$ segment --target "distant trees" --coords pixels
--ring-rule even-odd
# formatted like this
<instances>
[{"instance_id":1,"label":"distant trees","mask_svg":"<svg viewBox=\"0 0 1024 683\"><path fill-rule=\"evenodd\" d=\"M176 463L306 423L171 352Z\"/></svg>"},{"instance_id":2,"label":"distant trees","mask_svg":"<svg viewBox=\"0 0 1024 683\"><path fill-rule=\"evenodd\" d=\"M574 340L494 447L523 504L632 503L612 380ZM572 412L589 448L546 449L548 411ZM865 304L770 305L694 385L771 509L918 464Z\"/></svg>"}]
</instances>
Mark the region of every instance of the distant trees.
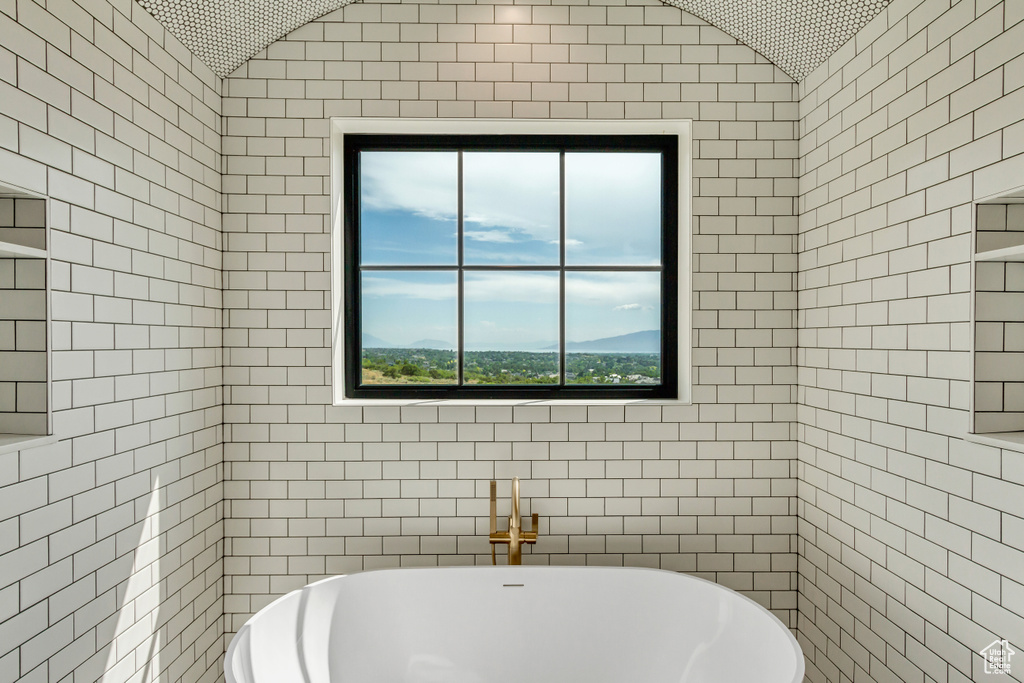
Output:
<instances>
[{"instance_id":1,"label":"distant trees","mask_svg":"<svg viewBox=\"0 0 1024 683\"><path fill-rule=\"evenodd\" d=\"M409 363L406 363L401 366L400 374L404 376L410 376L425 375L426 373L417 365Z\"/></svg>"},{"instance_id":2,"label":"distant trees","mask_svg":"<svg viewBox=\"0 0 1024 683\"><path fill-rule=\"evenodd\" d=\"M475 351L465 353L463 374L466 384L558 384L559 361L557 352ZM450 350L418 349L365 348L361 351L364 371L379 372L384 379L405 383L451 383L459 377L456 353ZM661 354L643 353L567 353L565 360L566 382L574 384L656 384L661 382Z\"/></svg>"}]
</instances>

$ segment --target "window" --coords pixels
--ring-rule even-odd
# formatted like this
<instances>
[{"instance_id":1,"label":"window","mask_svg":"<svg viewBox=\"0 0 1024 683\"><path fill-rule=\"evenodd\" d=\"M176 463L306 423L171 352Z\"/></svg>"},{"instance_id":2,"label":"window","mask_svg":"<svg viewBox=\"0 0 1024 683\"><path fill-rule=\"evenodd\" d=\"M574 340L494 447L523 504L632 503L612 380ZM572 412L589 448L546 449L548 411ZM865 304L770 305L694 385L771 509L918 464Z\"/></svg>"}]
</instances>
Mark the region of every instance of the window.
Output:
<instances>
[{"instance_id":1,"label":"window","mask_svg":"<svg viewBox=\"0 0 1024 683\"><path fill-rule=\"evenodd\" d=\"M350 129L335 137L335 307L335 351L335 377L344 399L677 399L688 395L688 339L688 317L679 315L688 305L688 263L683 261L686 285L680 287L680 254L688 254L688 242L680 244L681 193L688 166L680 163L681 140L679 134L598 130L579 122L566 131L493 132L493 122L450 122L467 133L420 129L402 121L410 131Z\"/></svg>"}]
</instances>

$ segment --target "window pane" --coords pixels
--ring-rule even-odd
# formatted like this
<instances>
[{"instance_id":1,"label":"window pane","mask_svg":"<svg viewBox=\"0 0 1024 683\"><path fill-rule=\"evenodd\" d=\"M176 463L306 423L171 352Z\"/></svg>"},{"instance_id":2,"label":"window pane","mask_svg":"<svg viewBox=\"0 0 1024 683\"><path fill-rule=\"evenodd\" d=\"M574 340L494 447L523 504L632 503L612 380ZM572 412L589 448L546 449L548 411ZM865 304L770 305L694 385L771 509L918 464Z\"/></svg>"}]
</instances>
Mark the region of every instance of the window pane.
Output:
<instances>
[{"instance_id":1,"label":"window pane","mask_svg":"<svg viewBox=\"0 0 1024 683\"><path fill-rule=\"evenodd\" d=\"M361 311L362 347L361 352L362 384L457 384L457 276L455 272L430 272L388 271L384 272L363 272L361 282L362 292Z\"/></svg>"},{"instance_id":2,"label":"window pane","mask_svg":"<svg viewBox=\"0 0 1024 683\"><path fill-rule=\"evenodd\" d=\"M578 265L600 265L615 264L648 265L661 263L661 153L567 153L565 157L566 229L566 263Z\"/></svg>"},{"instance_id":3,"label":"window pane","mask_svg":"<svg viewBox=\"0 0 1024 683\"><path fill-rule=\"evenodd\" d=\"M596 273L570 272L566 274L566 384L661 384L661 305L660 272Z\"/></svg>"},{"instance_id":4,"label":"window pane","mask_svg":"<svg viewBox=\"0 0 1024 683\"><path fill-rule=\"evenodd\" d=\"M509 153L465 152L463 159L464 261L469 264L553 265L559 263L560 216L559 193L559 155L555 153Z\"/></svg>"},{"instance_id":5,"label":"window pane","mask_svg":"<svg viewBox=\"0 0 1024 683\"><path fill-rule=\"evenodd\" d=\"M451 265L457 262L457 169L458 157L456 152L361 152L360 157L360 247L362 264L390 264Z\"/></svg>"},{"instance_id":6,"label":"window pane","mask_svg":"<svg viewBox=\"0 0 1024 683\"><path fill-rule=\"evenodd\" d=\"M559 361L559 279L556 273L471 273L464 274L465 320L464 338L465 344L464 379L467 384L545 384L558 383Z\"/></svg>"}]
</instances>

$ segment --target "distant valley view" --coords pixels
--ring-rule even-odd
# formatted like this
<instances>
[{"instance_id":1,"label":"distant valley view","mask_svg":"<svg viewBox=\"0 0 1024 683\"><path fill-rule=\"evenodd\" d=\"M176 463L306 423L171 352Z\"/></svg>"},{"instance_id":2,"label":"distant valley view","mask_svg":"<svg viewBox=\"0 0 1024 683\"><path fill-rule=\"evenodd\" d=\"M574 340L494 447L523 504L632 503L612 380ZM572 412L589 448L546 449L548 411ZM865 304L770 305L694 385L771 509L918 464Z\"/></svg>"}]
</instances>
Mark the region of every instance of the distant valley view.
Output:
<instances>
[{"instance_id":1,"label":"distant valley view","mask_svg":"<svg viewBox=\"0 0 1024 683\"><path fill-rule=\"evenodd\" d=\"M566 343L566 384L609 384L656 385L661 383L661 335L657 329L593 340ZM362 353L362 384L457 384L458 370L455 344L443 340L422 339L400 347L370 334L364 334ZM558 345L557 341L536 344L536 350L515 351L469 350L465 352L464 377L466 384L557 384L559 370Z\"/></svg>"}]
</instances>

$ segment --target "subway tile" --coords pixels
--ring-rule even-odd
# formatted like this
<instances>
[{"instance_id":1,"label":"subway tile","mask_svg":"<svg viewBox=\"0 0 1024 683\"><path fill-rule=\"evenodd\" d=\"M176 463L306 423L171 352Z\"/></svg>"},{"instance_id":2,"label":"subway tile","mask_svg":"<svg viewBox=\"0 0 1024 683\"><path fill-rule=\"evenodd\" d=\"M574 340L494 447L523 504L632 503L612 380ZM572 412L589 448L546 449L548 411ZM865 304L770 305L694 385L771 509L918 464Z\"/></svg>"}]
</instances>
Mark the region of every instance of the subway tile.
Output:
<instances>
[{"instance_id":1,"label":"subway tile","mask_svg":"<svg viewBox=\"0 0 1024 683\"><path fill-rule=\"evenodd\" d=\"M722 434L727 439L749 439L752 432L748 424L725 426L716 430L715 420L733 423L748 408L730 402L780 403L780 414L784 414L787 403L797 403L795 380L781 371L792 365L788 347L777 359L774 352L745 354L721 345L714 335L708 335L708 346L698 346L696 355L702 380L705 377L718 379L724 391L708 395L699 384L694 393L701 396L699 408L684 410L680 415L689 423L682 430L672 416L678 411L674 408L659 409L659 416L634 415L620 406L587 406L586 417L590 422L579 423L556 414L554 409L529 407L489 412L486 408L464 410L448 406L442 408L415 408L416 413L403 407L395 418L398 423L372 413L345 417L343 430L322 433L322 438L328 441L328 458L342 458L349 464L366 464L367 458L382 458L384 464L459 465L457 477L483 481L494 475L495 466L503 463L534 468L525 472L540 480L547 480L552 490L549 493L555 495L555 480L565 478L559 467L578 462L605 466L604 476L609 477L609 481L620 476L613 468L649 463L652 475L666 466L666 474L670 474L674 465L683 467L678 471L682 479L668 479L679 484L671 493L658 489L652 496L643 490L648 474L642 471L638 475L638 494L649 497L644 502L611 497L603 505L602 514L629 515L638 519L638 524L630 528L628 536L624 525L620 530L614 524L600 532L607 535L602 548L577 547L588 530L586 520L583 527L568 524L562 545L550 551L554 555L580 553L569 557L578 558L578 561L659 564L663 567L708 572L709 577L736 583L737 586L757 586L758 576L766 576L760 569L763 562L768 562L769 566L786 567L790 557L791 544L797 543L796 533L788 530L787 521L794 519L797 499L793 493L785 494L786 501L793 506L780 513L781 518L772 522L779 532L775 536L782 538L786 546L755 552L753 557L735 557L722 551L724 547L733 552L743 552L747 549L748 539L738 536L727 519L718 524L715 518L717 494L706 500L690 500L694 494L689 491L697 486L695 472L686 470L687 465L705 462L728 464L724 469L743 482L736 487L750 484L756 490L757 483L747 470L734 472L730 469L733 465L742 470L736 449L731 443L724 444L709 441ZM704 58L715 59L726 52L719 52L718 43L730 42L720 31L704 30L703 26L673 26L680 23L680 12L672 7L649 6L644 8L572 6L572 7L540 6L532 8L532 20L534 24L571 23L570 26L551 26L550 41L563 41L566 46L572 41L579 40L577 28L595 29L606 24L622 26L623 24L643 29L626 34L632 36L635 46L653 39L662 23L670 24L660 31L665 44L696 43L699 39L708 43L697 48L711 48L710 53L703 49L683 49L682 56L693 60L678 70L662 69L662 84L651 82L648 88L578 88L590 78L592 84L625 83L626 65L649 67L633 62L637 51L596 51L585 45L586 37L574 45L585 49L574 51L572 48L556 52L541 52L535 45L532 54L534 65L569 60L569 63L551 65L550 78L570 87L548 89L495 88L495 84L512 82L513 72L488 71L483 68L487 63L475 64L475 59L489 57L487 49L466 52L453 45L417 45L419 59L429 63L434 58L454 59L457 57L474 59L460 65L470 68L446 74L452 81L463 81L459 89L439 90L430 93L430 100L459 97L464 108L445 110L440 104L436 113L441 114L442 111L459 111L468 114L524 115L554 115L556 111L582 112L610 118L627 114L657 115L669 111L685 111L680 100L713 98L724 92L735 98L746 97L744 88L731 90L725 87L734 80L762 79L753 90L755 99L760 103L777 100L786 104L793 104L793 86L789 83L772 83L775 75L766 71L750 76L751 72L741 68L713 64L712 66L702 65ZM270 386L259 386L265 384L288 382L288 373L279 368L261 368L257 364L273 357L297 362L297 356L278 355L271 337L261 337L247 332L242 341L232 341L238 347L231 347L226 357L231 358L225 376L232 376L224 391L232 395L224 400L231 405L248 410L245 413L233 413L225 430L225 439L233 446L242 447L237 451L238 463L259 464L263 458L302 458L299 451L264 449L265 442L273 434L290 434L291 432L279 429L277 420L282 420L274 411L261 413L262 425L245 425L245 416L253 415L252 409L258 402L253 397L272 391ZM398 545L385 549L385 538L351 535L345 542L345 552L352 554L341 564L324 563L322 557L296 558L296 561L288 564L273 564L267 550L261 550L264 556L255 558L265 563L266 569L275 573L275 581L247 580L246 576L228 575L232 608L229 609L230 623L237 627L243 612L268 601L270 586L286 586L297 577L288 575L294 573L329 571L331 567L344 567L345 571L378 566L391 558L381 558L380 553L387 551L415 554L437 544L437 550L467 559L474 558L473 552L485 552L464 550L461 541L454 551L434 533L432 523L426 527L417 526L419 519L413 507L408 514L413 516L399 520L399 532L403 524L409 529L411 536L393 539ZM871 438L870 432L865 436L855 415L837 412L833 417L822 412L805 413L803 418L786 425L782 433L769 437L773 444L791 443L799 430L820 428L825 434L821 448L841 450L842 438ZM772 225L770 202L758 203L734 196L737 192L758 193L772 191L760 189L762 186L751 182L741 186L736 182L698 183L698 193L706 190L712 197L697 197L695 204L701 214L764 213ZM730 320L725 314L730 313L729 308L746 308L740 312L770 309L777 305L790 316L795 305L786 301L784 294L789 293L785 288L762 299L732 296L712 296L715 292L698 290L695 319L712 319L711 324L725 327L733 323L720 322ZM229 272L226 281L231 294L252 293L257 296L246 300L268 308L282 308L289 302L290 288L301 289L307 280L303 276L292 280L281 278L278 281L263 275L247 278L243 273ZM891 257L896 271L906 267L912 270L928 265L929 252L934 250L942 266L962 264L967 260L960 249L962 242L950 242L947 250L946 245L936 244L934 248L924 250L923 260L914 258L916 252L900 251L901 245L886 242L880 236L877 245L869 245L867 254L882 256L881 264ZM459 22L488 23L506 18L497 14L513 12L524 8L476 6L475 5L443 6L423 6L417 8L425 25L442 19L426 16L435 13L452 22L457 17ZM739 140L750 144L733 144L738 160L769 158L778 153L780 158L792 160L796 156L794 149L771 141L779 136L786 142L786 134L779 126L754 127L754 136L763 136L763 140ZM670 498L684 497L675 510L680 513L692 505L700 510L699 514L709 516L702 521L708 531L698 533L694 519L694 529L685 524L673 531L644 529L649 520L646 516L666 505L671 508L660 496ZM383 85L354 85L351 94L346 83L341 95L367 100L366 103L352 103L353 111L365 113L378 107L381 112L430 115L434 110L430 104L410 102L403 105L372 102L385 95ZM834 617L845 624L851 624L858 638L874 648L874 640L871 635L864 635L865 621L856 619L847 612L856 608L852 606L858 600L875 602L880 589L868 585L859 576L856 582L852 578L842 605L829 608L835 611ZM940 105L926 114L907 105L911 110L903 112L897 99L889 105L895 118L905 118L915 112L920 116L905 131L910 140L938 129L949 122L949 107L959 90L951 93L950 101L945 103L945 112ZM886 270L865 270L865 287L850 287L851 296L868 297L867 301L888 301L899 296L901 284L877 279L886 277ZM858 565L857 555L862 551L855 547L843 551L843 557L821 536L823 548L815 547L814 539L818 537L813 528L808 534L801 534L800 542L806 544L802 558L821 554L835 567L835 574L843 574L843 561ZM722 125L731 118L743 118L740 113L746 110L726 105L725 106L710 106L700 109L704 123L711 123L715 137L721 131L729 131L730 136L746 136L751 127L738 126L734 128ZM269 189L260 188L261 176L267 175L265 170L281 160L229 158L227 166L241 169L254 178L242 180L236 187L249 187L250 190L259 189L253 194L275 194ZM230 215L234 208L230 201L225 204L230 209L224 223L244 234L251 230L253 235L264 233L267 229L284 231L285 222L247 215ZM826 493L807 480L800 480L801 493L808 494L799 501L807 513L801 518L803 525L819 519L818 505L827 506ZM752 391L736 385L743 374L734 368L714 368L720 362L739 364L741 368L754 362L782 363L779 374L767 366L767 374L749 376L762 378L753 383ZM359 27L358 35L353 29L334 20L325 20L323 24L323 39L353 43L369 40L364 27ZM940 138L955 138L956 147L973 142L973 132L966 131L966 125L938 133L929 139L929 159L944 154L943 145L948 144ZM359 501L346 501L337 516L344 516L344 521L362 521L378 520L385 508L380 504L361 505ZM884 369L886 376L903 376L917 373L919 367L930 364L924 354L912 357L886 354L882 357L892 359L892 367ZM297 409L317 402L312 397L324 394L322 384L325 380L321 371L309 385L283 387L298 390L286 400ZM845 662L846 651L867 647L850 642L851 631L844 632L844 643L837 637L813 655L826 669L827 655ZM67 360L59 361L63 376L82 376L83 379L92 378L94 367L100 366L97 358L69 355ZM831 356L838 372L840 368L851 368L858 365L870 366L874 361L868 349L837 349ZM99 322L93 316L95 305L91 299L75 299L73 304L67 299L63 309L69 312L59 320L93 324ZM798 591L792 589L798 575L795 569L783 569L780 573L786 580L767 591L772 593L771 603L774 605L791 605ZM566 502L552 507L564 520L566 515L590 511L599 507L575 490L563 492ZM385 428L394 428L387 437L403 439L404 427L415 425L419 430L420 443L401 441L400 462L385 459L390 452L386 447L393 445L379 440L385 439ZM381 20L381 5L353 5L345 9L340 14L350 21L366 21L371 23ZM237 513L237 519L248 519L250 515L267 515L271 506L244 505L247 501L229 499L228 504L232 507L226 514L232 516ZM922 351L941 345L943 350L948 350L950 333L935 327L920 335ZM783 249L765 242L745 245L745 239L736 240L732 248L740 250L745 248L756 256L767 256L768 271L775 262L769 253ZM904 430L879 430L878 440L895 450L910 444ZM918 205L895 206L892 220L909 220L921 225L928 217L922 216ZM756 349L771 349L777 338L782 346L794 346L784 337L749 335L744 339ZM923 666L924 653L917 655L908 652L906 665L894 654L889 661L901 673L914 671L914 665ZM141 276L139 280L127 282L122 294L127 299L135 298L133 292L161 290ZM257 310L250 319L257 320L253 325L242 324L247 319L241 310L230 310L228 317L232 323L238 323L237 330L261 325L258 321L268 319L266 312L260 314ZM808 368L801 368L800 393L813 388L814 381L827 382L827 373L808 372ZM274 56L291 65L293 52L273 49L249 64L248 69L255 69L259 61L274 62ZM788 326L769 317L749 315L755 333L774 327L785 329ZM894 505L890 524L900 527L913 525L916 515ZM882 38L884 29L870 28L857 39L879 36L876 52L899 48ZM297 523L307 520L308 507L279 506L275 509L292 516ZM243 77L229 79L225 87L233 96L248 97L242 93L248 85ZM371 60L383 59L383 48L354 46L354 54L361 54ZM953 85L949 75L938 76L933 89L936 98ZM729 512L729 516L737 510L744 511L743 501L726 500L723 491L722 514ZM884 614L878 616L878 632L898 636L902 626L889 626L883 620ZM267 156L298 155L302 145L283 145L274 153L269 155L269 145ZM878 141L879 148L889 148L893 144L902 144L901 134L892 133ZM437 515L439 532L444 521L458 520L454 503L449 509L443 509L444 515ZM920 505L939 510L941 503L933 493L923 494ZM828 298L828 291L816 292L812 286L800 291L801 298L811 301L814 297ZM307 104L284 111L284 116L299 116L305 111L320 112L316 104L307 109ZM824 224L832 207L818 209L807 218L812 224L820 218ZM876 659L870 666L880 679L891 675L883 670L884 646L882 651L883 659ZM801 594L814 592L813 573L800 573L805 589ZM829 620L823 613L820 625L808 624L800 633L812 632L817 626L836 634L828 625ZM716 165L708 171L709 176L724 167L727 173L739 174L741 166L721 167L720 159L713 160ZM751 585L745 576L732 573L748 566L760 568L754 571L755 582ZM844 391L836 390L829 399L839 412L844 404ZM136 190L124 175L124 191L143 198L141 183ZM241 470L237 474L241 482L255 483L258 475ZM851 333L848 339L865 339L868 344L875 343L873 328L866 335ZM300 329L304 326L305 317L281 323L285 328ZM243 353L245 340L255 340L265 348ZM81 250L70 261L83 263L92 257L91 249L87 252ZM297 424L308 425L308 435L314 426L312 418L300 412ZM795 464L793 452L778 450L783 464ZM644 68L629 73L652 79L657 70ZM878 329L878 344L899 345L891 340L886 342L887 329ZM907 486L908 504L916 501L911 492L926 488L914 481L915 487ZM397 78L417 81L428 80L421 75L405 74L400 70ZM884 482L885 491L893 495L900 490L898 482ZM521 35L533 39L547 35L534 27ZM164 359L146 359L147 363L155 363L160 368L158 372L186 372L164 369ZM785 471L777 475L783 482L792 481L796 475L787 467ZM924 403L933 400L930 390L922 390L916 403ZM658 50L640 51L641 58L661 59ZM752 65L758 58L748 49L736 58L749 60ZM805 321L815 316L813 303L809 308L801 308ZM710 288L720 282L730 282L721 278L730 271L719 270ZM306 68L297 57L292 65L293 75ZM557 99L569 99L582 107L559 109L565 103ZM116 256L101 264L108 272L116 266ZM945 589L949 602L956 600L957 588ZM139 340L149 345L162 338L159 334ZM402 511L408 502L397 498L395 511ZM517 100L513 105L510 101L494 103L496 95ZM526 101L534 96L545 101L539 107ZM219 391L220 384L214 374L207 381ZM296 529L312 538L313 531L299 525ZM907 408L905 417L909 420L917 413L915 408ZM316 313L323 304L322 298L308 310ZM793 202L790 200L783 216L793 214ZM842 344L842 336L830 337L823 330L821 339L837 339ZM322 148L309 150L313 159L322 154ZM920 180L924 189L934 184L930 178ZM801 352L813 356L817 349L802 347ZM292 173L302 174L305 162L299 163ZM479 465L479 470L461 470L462 465ZM641 454L655 459L623 460ZM360 75L345 76L354 84L360 80ZM936 300L936 308L955 302ZM933 356L935 363L945 364L945 357ZM948 55L945 64L937 67L929 76L948 66ZM552 439L574 439L578 443L551 441ZM693 78L711 79L699 84L691 81ZM884 175L887 171L884 161L878 168ZM801 183L814 183L813 177L801 179ZM985 180L982 186L991 186L997 180ZM301 474L287 474L298 483ZM915 74L925 71L923 64L916 67ZM786 395L779 397L773 391L780 388ZM919 22L923 14L915 14L910 18ZM370 539L364 548L360 546L360 539ZM116 369L118 373L129 373L131 368ZM879 93L879 98L888 99L892 94ZM658 441L647 443L639 439L656 438ZM421 98L426 94L421 84L418 93ZM106 286L103 282L93 283L97 289ZM955 309L954 318L961 318L960 309ZM726 404L725 406L707 405L716 401ZM482 498L481 487L475 489L478 498ZM677 87L663 87L664 83L675 83ZM380 450L367 450L360 447L380 447ZM761 259L750 259L748 263L760 263ZM382 37L395 37L383 30ZM647 27L640 27L637 22L646 21ZM928 368L929 371L948 372L936 368ZM361 528L351 530L358 534L364 533ZM253 128L256 133L263 124L257 124ZM303 126L298 127L298 135L303 135ZM889 391L892 388L880 386L879 390ZM915 285L927 287L927 283L916 282ZM242 541L241 535L229 541ZM167 361L172 361L173 354L168 353ZM317 475L326 478L327 470ZM886 129L876 131L873 135L884 133ZM884 462L888 455L881 449ZM300 35L295 38L297 44L301 44ZM439 79L443 69L437 66ZM254 80L253 84L258 90L261 86ZM213 291L204 292L213 299ZM949 322L937 322L936 325L948 325ZM586 558L583 553L597 553ZM898 81L888 83L892 89ZM739 528L742 513L735 526ZM137 144L144 144L140 135ZM304 299L291 297L292 302ZM641 450L642 448L654 447L654 450ZM929 0L925 5L937 5ZM287 75L287 69L277 77ZM674 533L666 538L662 533ZM644 96L651 101L642 103ZM128 159L134 156L134 152L129 152ZM322 223L317 224L317 229L322 229ZM417 511L423 515L423 506ZM873 389L868 385L866 394ZM710 402L702 397L711 396ZM723 548L716 547L720 540ZM109 49L117 53L116 46ZM666 107L660 106L664 98ZM788 254L789 246L782 250ZM72 340L74 327L70 327ZM902 331L897 337L904 339ZM387 494L391 489L381 489ZM826 524L829 523L828 515L825 516ZM621 79L614 75L621 72ZM309 97L309 90L302 91ZM259 108L253 110L259 116ZM254 142L247 143L253 149ZM844 156L855 152L843 152ZM748 252L739 251L745 257ZM949 438L942 436L943 443ZM612 30L608 35L618 34ZM244 309L248 303L238 307ZM459 492L458 497L467 496ZM709 440L698 444L701 439ZM836 552L835 555L828 555L829 552ZM680 28L680 32L670 30ZM802 259L809 254L801 254ZM711 267L712 260L706 262ZM892 534L893 539L900 534ZM933 543L941 542L933 538ZM753 399L740 397L753 396ZM599 523L594 530L601 528ZM162 356L162 350L156 352Z\"/></svg>"}]
</instances>

